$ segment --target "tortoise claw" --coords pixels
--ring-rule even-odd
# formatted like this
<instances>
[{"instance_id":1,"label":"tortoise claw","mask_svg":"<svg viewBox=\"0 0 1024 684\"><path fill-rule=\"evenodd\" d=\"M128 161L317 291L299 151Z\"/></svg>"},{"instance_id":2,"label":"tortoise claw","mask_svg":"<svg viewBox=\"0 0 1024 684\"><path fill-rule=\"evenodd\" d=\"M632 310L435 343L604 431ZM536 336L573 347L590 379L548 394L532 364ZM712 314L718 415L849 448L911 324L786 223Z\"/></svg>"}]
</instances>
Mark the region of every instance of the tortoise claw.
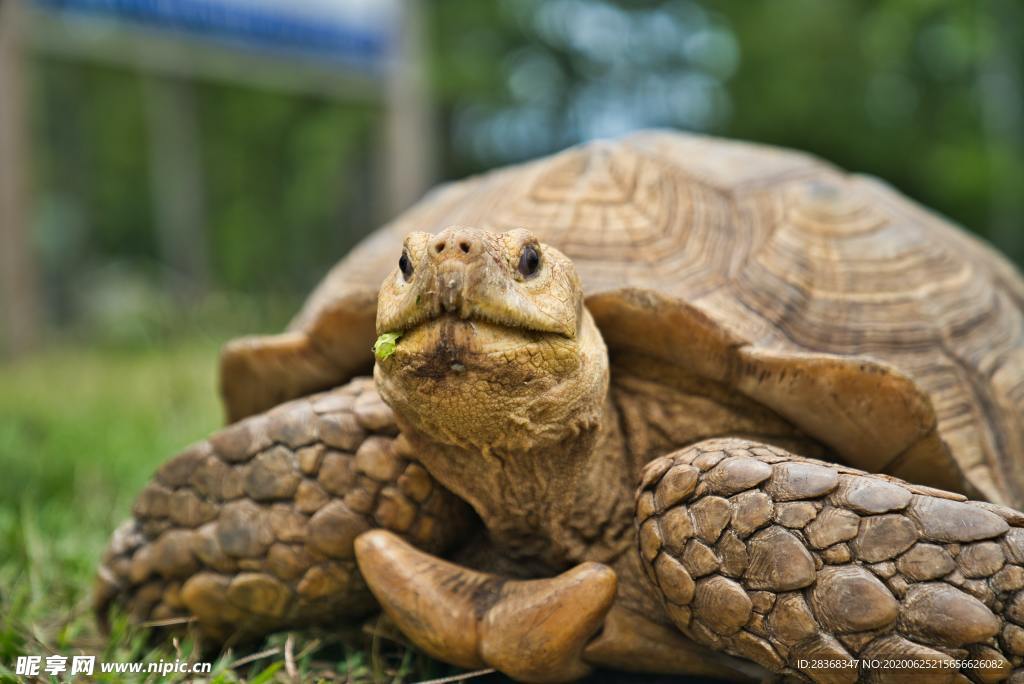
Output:
<instances>
[{"instance_id":1,"label":"tortoise claw","mask_svg":"<svg viewBox=\"0 0 1024 684\"><path fill-rule=\"evenodd\" d=\"M359 536L354 545L361 573L385 611L407 637L431 656L468 668L490 666L520 681L549 682L572 680L585 675L590 669L580 656L584 647L601 625L615 598L617 579L613 569L598 563L587 562L551 579L517 581L468 569L419 551L390 532L376 529Z\"/></svg>"},{"instance_id":2,"label":"tortoise claw","mask_svg":"<svg viewBox=\"0 0 1024 684\"><path fill-rule=\"evenodd\" d=\"M603 623L616 595L617 578L613 570L603 564L590 562L581 564L554 578L528 581L506 581L500 595L481 621L480 638L480 651L487 664L520 680L537 682L570 680L584 676L591 668L584 663L581 655L584 648Z\"/></svg>"}]
</instances>

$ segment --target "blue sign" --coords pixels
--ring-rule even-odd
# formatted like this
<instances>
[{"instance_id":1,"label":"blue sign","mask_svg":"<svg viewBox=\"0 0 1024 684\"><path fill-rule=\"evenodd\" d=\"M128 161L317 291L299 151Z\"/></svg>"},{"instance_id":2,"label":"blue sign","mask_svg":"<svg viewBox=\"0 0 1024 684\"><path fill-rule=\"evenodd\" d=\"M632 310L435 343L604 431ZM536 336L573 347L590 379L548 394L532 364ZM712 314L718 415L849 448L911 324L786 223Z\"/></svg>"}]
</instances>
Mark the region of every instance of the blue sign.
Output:
<instances>
[{"instance_id":1,"label":"blue sign","mask_svg":"<svg viewBox=\"0 0 1024 684\"><path fill-rule=\"evenodd\" d=\"M126 25L139 25L184 35L188 37L208 39L243 48L279 52L306 57L341 61L350 66L376 71L390 55L397 10L394 3L383 0L34 0L35 5L62 15L117 20Z\"/></svg>"}]
</instances>

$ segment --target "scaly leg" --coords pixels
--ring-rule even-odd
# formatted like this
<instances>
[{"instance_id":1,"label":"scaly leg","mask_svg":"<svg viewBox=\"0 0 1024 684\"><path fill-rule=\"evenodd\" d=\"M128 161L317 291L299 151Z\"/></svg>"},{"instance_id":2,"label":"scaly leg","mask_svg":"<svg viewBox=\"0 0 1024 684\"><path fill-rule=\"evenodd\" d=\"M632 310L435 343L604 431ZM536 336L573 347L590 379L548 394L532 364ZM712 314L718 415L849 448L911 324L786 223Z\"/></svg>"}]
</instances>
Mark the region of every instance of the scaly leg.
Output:
<instances>
[{"instance_id":1,"label":"scaly leg","mask_svg":"<svg viewBox=\"0 0 1024 684\"><path fill-rule=\"evenodd\" d=\"M96 609L102 617L112 602L122 603L136 621L194 616L203 635L215 641L255 637L276 629L355 619L372 611L376 604L356 568L353 543L358 535L375 527L390 530L422 548L441 554L463 539L474 519L468 507L433 480L411 457L408 445L398 433L392 412L379 398L370 379L362 377L332 391L288 403L225 428L164 464L136 500L133 518L115 532L97 576Z\"/></svg>"},{"instance_id":2,"label":"scaly leg","mask_svg":"<svg viewBox=\"0 0 1024 684\"><path fill-rule=\"evenodd\" d=\"M586 644L602 624L615 598L617 581L614 571L601 563L585 562L555 577L545 579L515 580L466 568L420 551L389 532L375 529L360 536L355 545L360 570L385 611L408 638L432 656L463 667L492 667L522 682L558 682L575 680L591 670L582 656Z\"/></svg>"},{"instance_id":3,"label":"scaly leg","mask_svg":"<svg viewBox=\"0 0 1024 684\"><path fill-rule=\"evenodd\" d=\"M961 673L978 682L995 682L1024 672L1024 524L1024 515L1014 510L834 464L798 457L776 447L735 439L706 441L653 461L646 467L636 503L640 553L649 576L659 586L667 613L679 629L700 644L757 662L773 672L832 682L878 681L919 676L931 681L963 681Z\"/></svg>"}]
</instances>

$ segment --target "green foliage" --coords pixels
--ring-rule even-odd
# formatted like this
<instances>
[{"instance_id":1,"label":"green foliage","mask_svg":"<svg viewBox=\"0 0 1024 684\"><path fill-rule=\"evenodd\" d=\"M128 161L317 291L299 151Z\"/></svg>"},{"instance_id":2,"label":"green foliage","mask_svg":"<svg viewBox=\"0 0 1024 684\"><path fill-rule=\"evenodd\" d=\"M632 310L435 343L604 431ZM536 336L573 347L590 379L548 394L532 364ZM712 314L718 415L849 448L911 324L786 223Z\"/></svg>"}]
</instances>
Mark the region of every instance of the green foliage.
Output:
<instances>
[{"instance_id":1,"label":"green foliage","mask_svg":"<svg viewBox=\"0 0 1024 684\"><path fill-rule=\"evenodd\" d=\"M374 344L372 349L377 359L381 360L385 360L395 353L398 339L401 337L402 333L397 333L391 332L389 333L384 333L378 337Z\"/></svg>"},{"instance_id":2,"label":"green foliage","mask_svg":"<svg viewBox=\"0 0 1024 684\"><path fill-rule=\"evenodd\" d=\"M212 288L263 295L284 293L294 298L310 289L336 259L373 228L374 189L367 168L373 165L372 124L377 112L369 106L266 92L218 84L196 84L193 89L202 150L201 166L206 218L204 251L209 254ZM143 77L131 70L39 59L35 69L35 238L54 315L59 323L88 322L87 301L93 281L111 276L160 284L168 275L155 230L146 119L147 87Z\"/></svg>"},{"instance_id":3,"label":"green foliage","mask_svg":"<svg viewBox=\"0 0 1024 684\"><path fill-rule=\"evenodd\" d=\"M554 150L594 135L621 133L642 126L669 126L807 150L852 171L877 175L932 208L992 240L1020 264L1024 256L1024 116L1024 8L1011 0L981 3L956 0L884 0L876 2L797 0L727 0L713 3L688 0L513 0L497 3L438 0L433 13L434 79L445 120L446 174L458 176Z\"/></svg>"},{"instance_id":4,"label":"green foliage","mask_svg":"<svg viewBox=\"0 0 1024 684\"><path fill-rule=\"evenodd\" d=\"M1024 82L1024 8L1012 0L964 3L959 0L883 0L872 2L797 0L587 0L437 0L425 6L430 48L429 71L435 105L441 178L454 178L552 151L590 137L617 134L642 126L669 126L788 146L812 152L855 172L873 174L993 241L1015 259L1024 261ZM307 291L339 256L377 225L383 112L378 104L272 93L217 83L194 85L207 223L204 229L212 289L297 296ZM61 323L87 319L90 282L113 273L162 282L167 268L154 228L147 115L153 97L142 76L130 69L44 58L34 60L36 234L53 317Z\"/></svg>"},{"instance_id":5,"label":"green foliage","mask_svg":"<svg viewBox=\"0 0 1024 684\"><path fill-rule=\"evenodd\" d=\"M731 120L721 129L728 134L812 151L850 170L879 176L916 199L994 241L1019 262L1024 259L1024 244L1017 237L1024 218L1024 196L1016 188L1024 187L1024 128L1019 115L1024 58L1021 27L1024 17L1020 5L1006 2L983 3L931 0L926 2L820 3L809 0L789 0L779 3L751 3L731 0L724 7L745 54L730 88L734 105ZM994 90L986 85L998 72L1010 87ZM1018 112L1012 124L999 123L1006 108Z\"/></svg>"},{"instance_id":6,"label":"green foliage","mask_svg":"<svg viewBox=\"0 0 1024 684\"><path fill-rule=\"evenodd\" d=\"M207 181L213 270L221 287L253 292L302 291L312 287L334 261L372 228L368 222L366 167L370 151L365 142L371 130L372 110L323 101L296 98L238 88L208 85L201 88L205 137L204 166Z\"/></svg>"}]
</instances>

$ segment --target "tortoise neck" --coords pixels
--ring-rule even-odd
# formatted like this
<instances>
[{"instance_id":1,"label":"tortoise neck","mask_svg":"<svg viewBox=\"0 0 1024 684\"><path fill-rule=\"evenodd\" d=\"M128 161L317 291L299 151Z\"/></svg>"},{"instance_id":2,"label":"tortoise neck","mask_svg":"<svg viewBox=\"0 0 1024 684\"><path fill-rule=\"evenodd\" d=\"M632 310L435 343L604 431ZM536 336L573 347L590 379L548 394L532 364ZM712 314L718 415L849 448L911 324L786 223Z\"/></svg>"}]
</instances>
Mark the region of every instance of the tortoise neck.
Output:
<instances>
[{"instance_id":1,"label":"tortoise neck","mask_svg":"<svg viewBox=\"0 0 1024 684\"><path fill-rule=\"evenodd\" d=\"M573 338L544 335L527 344L507 330L502 339L511 345L504 355L495 351L468 353L456 342L449 344L464 361L457 369L449 364L436 375L424 373L413 359L403 364L390 359L377 363L374 376L381 396L393 408L401 428L421 462L441 484L472 505L501 549L519 558L540 558L544 564L559 567L586 554L595 539L603 538L610 509L632 500L628 488L614 488L628 472L621 461L608 460L605 444L619 439L617 418L608 399L609 371L607 349L589 311L581 310L579 334ZM471 328L464 331L470 341L479 341ZM622 459L621 447L614 454Z\"/></svg>"},{"instance_id":2,"label":"tortoise neck","mask_svg":"<svg viewBox=\"0 0 1024 684\"><path fill-rule=\"evenodd\" d=\"M634 483L615 406L607 399L598 419L577 426L570 437L552 445L525 450L486 448L480 450L439 443L428 436L417 434L411 425L401 425L424 466L448 489L471 504L483 522L494 545L511 558L557 570L584 560L609 561L628 547Z\"/></svg>"}]
</instances>

